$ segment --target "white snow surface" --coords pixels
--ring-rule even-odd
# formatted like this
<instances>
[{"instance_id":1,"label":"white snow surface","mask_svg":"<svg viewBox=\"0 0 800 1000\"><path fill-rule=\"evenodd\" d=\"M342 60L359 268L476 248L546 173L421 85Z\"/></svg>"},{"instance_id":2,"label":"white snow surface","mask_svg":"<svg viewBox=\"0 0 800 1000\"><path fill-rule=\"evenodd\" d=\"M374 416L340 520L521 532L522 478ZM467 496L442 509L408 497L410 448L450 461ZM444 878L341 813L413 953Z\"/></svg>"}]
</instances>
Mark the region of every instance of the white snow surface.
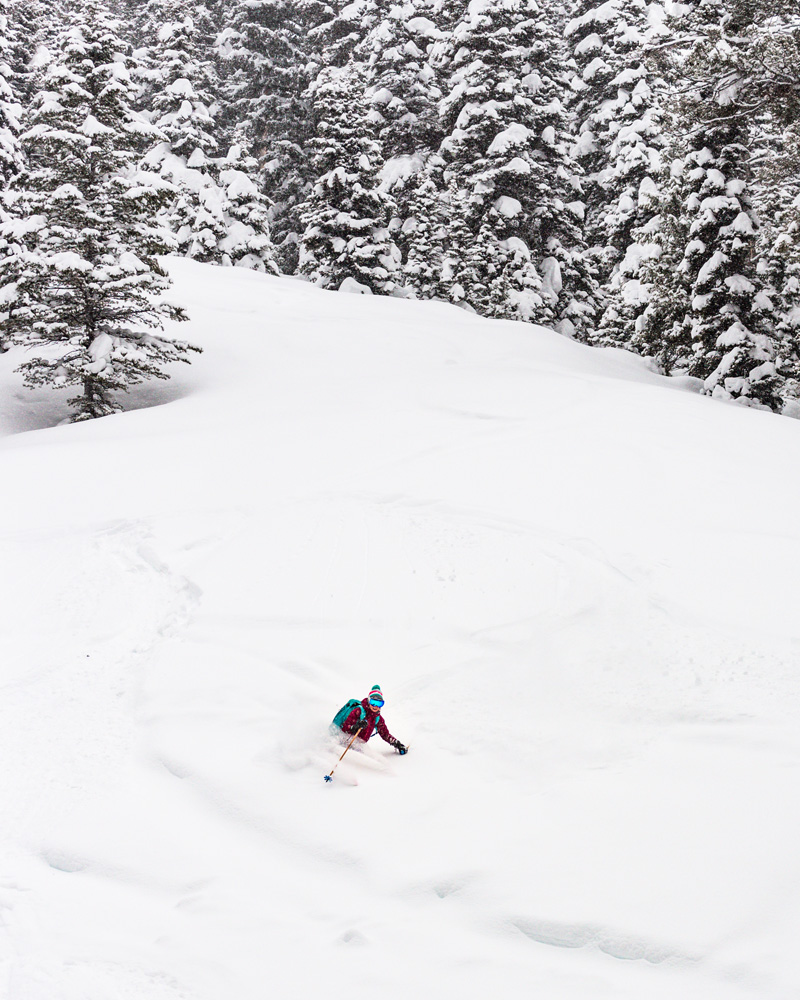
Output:
<instances>
[{"instance_id":1,"label":"white snow surface","mask_svg":"<svg viewBox=\"0 0 800 1000\"><path fill-rule=\"evenodd\" d=\"M57 426L71 392L25 391L13 371L23 354L0 355L0 605L2 609L0 991L9 1000L289 1000L371 994L390 1000L540 996L553 1000L791 1000L800 991L800 725L798 589L799 422L682 392L627 352L592 350L537 327L479 318L449 305L328 293L294 280L173 260L171 300L186 304L192 319L174 332L205 347L191 367L176 365L172 382L138 388L127 413L86 424ZM376 738L323 781L336 759L326 726L347 697L363 697L374 682L384 687L386 723L412 750L401 758Z\"/></svg>"}]
</instances>

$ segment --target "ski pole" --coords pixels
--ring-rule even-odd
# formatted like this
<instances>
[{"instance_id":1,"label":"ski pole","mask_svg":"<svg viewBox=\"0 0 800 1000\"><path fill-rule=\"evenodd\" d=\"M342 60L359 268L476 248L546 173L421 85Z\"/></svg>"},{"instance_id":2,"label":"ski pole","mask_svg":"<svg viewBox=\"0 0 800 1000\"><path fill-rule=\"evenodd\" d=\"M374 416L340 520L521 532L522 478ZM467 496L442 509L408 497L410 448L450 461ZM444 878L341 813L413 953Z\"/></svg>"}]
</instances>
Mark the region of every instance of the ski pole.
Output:
<instances>
[{"instance_id":1,"label":"ski pole","mask_svg":"<svg viewBox=\"0 0 800 1000\"><path fill-rule=\"evenodd\" d=\"M363 729L361 726L356 732L351 739L339 759L334 766L329 774L324 776L324 780L328 782L332 781L332 777L335 770L339 763L350 748L355 740Z\"/></svg>"}]
</instances>

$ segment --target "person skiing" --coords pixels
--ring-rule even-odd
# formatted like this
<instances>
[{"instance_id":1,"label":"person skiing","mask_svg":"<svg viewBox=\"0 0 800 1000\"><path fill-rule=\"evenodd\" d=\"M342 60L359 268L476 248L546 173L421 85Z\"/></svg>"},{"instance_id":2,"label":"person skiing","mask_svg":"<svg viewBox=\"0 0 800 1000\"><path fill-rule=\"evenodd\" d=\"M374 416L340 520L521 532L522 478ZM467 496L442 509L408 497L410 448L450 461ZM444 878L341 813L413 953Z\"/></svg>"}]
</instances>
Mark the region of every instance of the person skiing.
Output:
<instances>
[{"instance_id":1,"label":"person skiing","mask_svg":"<svg viewBox=\"0 0 800 1000\"><path fill-rule=\"evenodd\" d=\"M350 702L352 706L347 714L339 713L333 722L343 732L350 735L358 734L358 740L366 742L377 732L381 738L392 746L403 756L407 752L407 748L389 732L388 728L381 714L381 709L384 704L384 698L379 685L374 685L367 696L359 702Z\"/></svg>"}]
</instances>

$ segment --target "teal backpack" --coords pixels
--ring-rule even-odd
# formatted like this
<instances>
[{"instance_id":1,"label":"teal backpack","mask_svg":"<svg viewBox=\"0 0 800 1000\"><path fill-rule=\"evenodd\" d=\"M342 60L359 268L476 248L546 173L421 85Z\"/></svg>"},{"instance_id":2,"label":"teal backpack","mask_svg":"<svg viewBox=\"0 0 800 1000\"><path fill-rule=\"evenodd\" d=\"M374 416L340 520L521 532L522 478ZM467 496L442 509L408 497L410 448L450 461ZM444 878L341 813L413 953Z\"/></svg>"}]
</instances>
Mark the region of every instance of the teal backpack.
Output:
<instances>
[{"instance_id":1,"label":"teal backpack","mask_svg":"<svg viewBox=\"0 0 800 1000\"><path fill-rule=\"evenodd\" d=\"M356 708L360 708L360 721L363 725L366 719L366 712L361 702L356 699L349 699L335 715L332 724L340 728L352 711Z\"/></svg>"}]
</instances>

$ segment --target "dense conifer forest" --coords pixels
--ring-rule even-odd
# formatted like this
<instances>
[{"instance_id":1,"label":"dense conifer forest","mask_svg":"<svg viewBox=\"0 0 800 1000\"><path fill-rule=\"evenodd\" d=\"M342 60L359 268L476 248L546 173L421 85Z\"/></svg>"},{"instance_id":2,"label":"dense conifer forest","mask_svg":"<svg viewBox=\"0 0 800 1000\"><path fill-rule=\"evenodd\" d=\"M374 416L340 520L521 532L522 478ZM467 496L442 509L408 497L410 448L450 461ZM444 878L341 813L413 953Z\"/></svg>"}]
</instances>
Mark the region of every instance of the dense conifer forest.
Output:
<instances>
[{"instance_id":1,"label":"dense conifer forest","mask_svg":"<svg viewBox=\"0 0 800 1000\"><path fill-rule=\"evenodd\" d=\"M795 415L800 409L800 19L795 0L572 0L560 6L532 0L333 0L150 0L141 3L92 0L0 0L0 346L38 347L23 371L28 383L76 386L75 415L83 419L117 409L115 390L162 373L164 360L188 359L193 346L164 336L163 319L181 319L180 307L165 304L164 254L294 276L330 289L451 302L485 316L546 325L585 343L635 350L666 374L694 377L708 395Z\"/></svg>"}]
</instances>

